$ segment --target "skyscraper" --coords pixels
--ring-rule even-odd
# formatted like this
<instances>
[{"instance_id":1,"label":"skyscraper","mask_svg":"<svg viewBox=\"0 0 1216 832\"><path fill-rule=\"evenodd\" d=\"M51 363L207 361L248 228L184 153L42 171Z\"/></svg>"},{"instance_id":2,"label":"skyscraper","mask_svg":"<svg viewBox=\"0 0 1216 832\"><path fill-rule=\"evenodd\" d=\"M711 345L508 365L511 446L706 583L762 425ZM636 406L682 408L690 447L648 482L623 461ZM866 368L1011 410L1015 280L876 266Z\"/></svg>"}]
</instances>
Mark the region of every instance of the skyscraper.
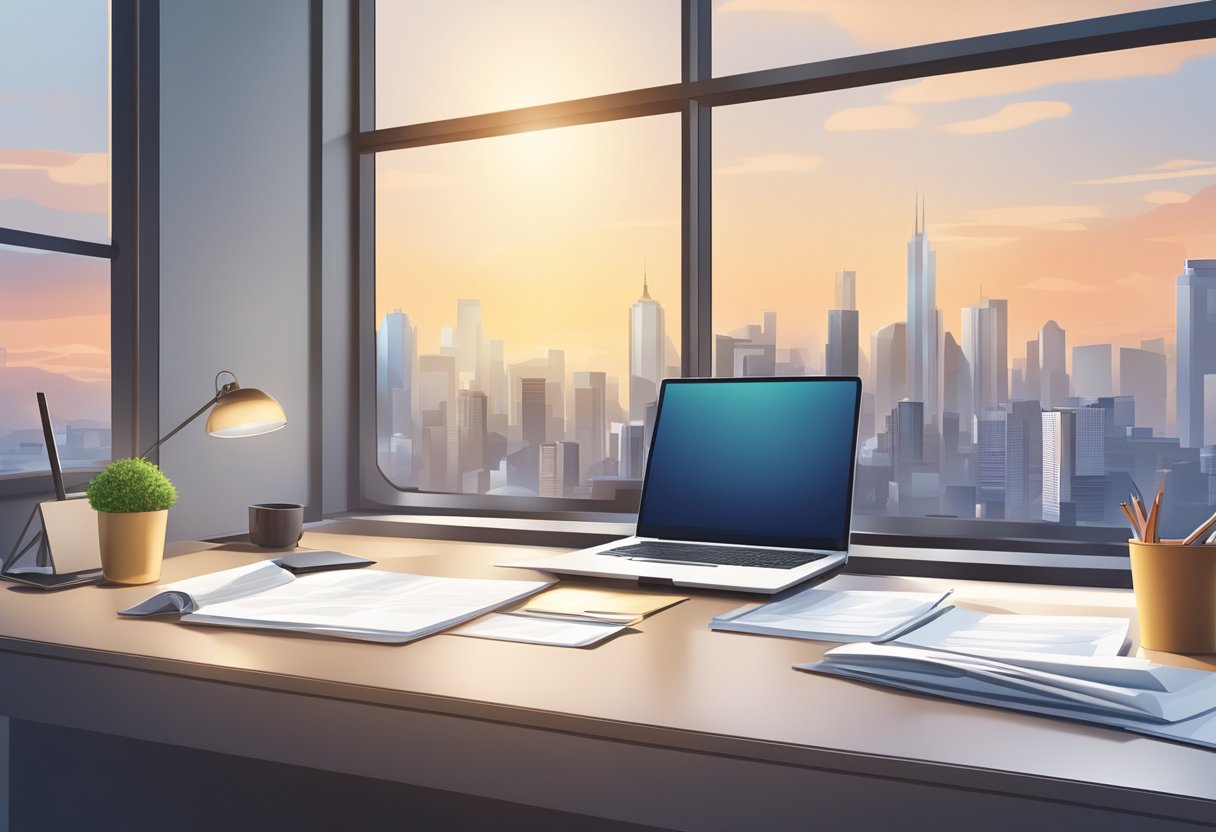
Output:
<instances>
[{"instance_id":1,"label":"skyscraper","mask_svg":"<svg viewBox=\"0 0 1216 832\"><path fill-rule=\"evenodd\" d=\"M915 466L924 461L924 406L922 402L905 399L899 402L891 413L890 428L890 440L895 479L902 484L907 482L908 476Z\"/></svg>"},{"instance_id":2,"label":"skyscraper","mask_svg":"<svg viewBox=\"0 0 1216 832\"><path fill-rule=\"evenodd\" d=\"M539 446L545 442L547 416L546 395L546 379L531 377L521 379L521 415L522 439L525 445Z\"/></svg>"},{"instance_id":3,"label":"skyscraper","mask_svg":"<svg viewBox=\"0 0 1216 832\"><path fill-rule=\"evenodd\" d=\"M376 333L377 409L377 443L379 452L389 451L392 434L398 434L409 437L413 430L412 408L413 404L413 367L415 359L415 334L409 318L399 308L385 315Z\"/></svg>"},{"instance_id":4,"label":"skyscraper","mask_svg":"<svg viewBox=\"0 0 1216 832\"><path fill-rule=\"evenodd\" d=\"M1216 437L1205 435L1205 376L1216 375L1216 259L1187 259L1176 284L1176 333L1177 343L1176 388L1178 433L1183 447L1198 448L1206 444L1216 444Z\"/></svg>"},{"instance_id":5,"label":"skyscraper","mask_svg":"<svg viewBox=\"0 0 1216 832\"><path fill-rule=\"evenodd\" d=\"M581 449L581 473L590 472L607 458L606 444L607 438L606 405L606 374L602 372L574 372L575 412L574 416L575 438Z\"/></svg>"},{"instance_id":6,"label":"skyscraper","mask_svg":"<svg viewBox=\"0 0 1216 832\"><path fill-rule=\"evenodd\" d=\"M1001 377L1008 374L1001 369L999 343L1001 331L1001 315L1005 310L984 299L978 304L962 309L961 348L970 366L972 375L972 388L975 408L979 411L996 408L1001 402L1007 400L1007 393L1003 399L1000 383Z\"/></svg>"},{"instance_id":7,"label":"skyscraper","mask_svg":"<svg viewBox=\"0 0 1216 832\"><path fill-rule=\"evenodd\" d=\"M977 419L978 470L977 483L977 497L982 517L992 519L1004 519L1005 488L1008 412L997 409L983 411Z\"/></svg>"},{"instance_id":8,"label":"skyscraper","mask_svg":"<svg viewBox=\"0 0 1216 832\"><path fill-rule=\"evenodd\" d=\"M1051 522L1061 522L1062 518L1068 519L1069 511L1062 512L1062 507L1072 503L1072 482L1074 474L1076 445L1076 431L1075 412L1069 409L1041 412L1043 445L1042 458L1042 519Z\"/></svg>"},{"instance_id":9,"label":"skyscraper","mask_svg":"<svg viewBox=\"0 0 1216 832\"><path fill-rule=\"evenodd\" d=\"M952 334L948 332L944 335L942 351L942 412L956 414L958 431L970 439L973 432L974 399L972 384L972 372L970 363Z\"/></svg>"},{"instance_id":10,"label":"skyscraper","mask_svg":"<svg viewBox=\"0 0 1216 832\"><path fill-rule=\"evenodd\" d=\"M1040 368L1040 359L1039 342L1037 338L1026 342L1025 353L1024 381L1027 399L1041 399Z\"/></svg>"},{"instance_id":11,"label":"skyscraper","mask_svg":"<svg viewBox=\"0 0 1216 832\"><path fill-rule=\"evenodd\" d=\"M1066 332L1053 320L1048 320L1040 331L1038 340L1039 348L1040 403L1044 409L1064 406L1067 402L1069 391L1068 377L1066 369Z\"/></svg>"},{"instance_id":12,"label":"skyscraper","mask_svg":"<svg viewBox=\"0 0 1216 832\"><path fill-rule=\"evenodd\" d=\"M907 328L905 322L896 322L873 334L871 355L875 397L875 433L884 432L886 416L895 408L897 402L904 398L907 392L906 377L907 368L906 353Z\"/></svg>"},{"instance_id":13,"label":"skyscraper","mask_svg":"<svg viewBox=\"0 0 1216 832\"><path fill-rule=\"evenodd\" d=\"M843 310L856 310L856 272L852 270L840 270L835 273L835 308Z\"/></svg>"},{"instance_id":14,"label":"skyscraper","mask_svg":"<svg viewBox=\"0 0 1216 832\"><path fill-rule=\"evenodd\" d=\"M1112 362L1112 348L1110 344L1093 344L1073 347L1073 368L1072 377L1076 396L1086 399L1094 399L1113 395Z\"/></svg>"},{"instance_id":15,"label":"skyscraper","mask_svg":"<svg viewBox=\"0 0 1216 832\"><path fill-rule=\"evenodd\" d=\"M458 379L462 387L476 386L480 390L481 357L483 334L481 301L477 299L457 299L457 327L455 332Z\"/></svg>"},{"instance_id":16,"label":"skyscraper","mask_svg":"<svg viewBox=\"0 0 1216 832\"><path fill-rule=\"evenodd\" d=\"M1142 348L1119 348L1119 394L1134 397L1137 415L1137 425L1151 428L1156 436L1164 436L1166 432L1167 380L1167 359L1165 353Z\"/></svg>"},{"instance_id":17,"label":"skyscraper","mask_svg":"<svg viewBox=\"0 0 1216 832\"><path fill-rule=\"evenodd\" d=\"M936 410L939 398L937 373L938 366L939 317L936 305L936 255L929 243L924 227L923 211L918 207L913 236L907 247L907 397L925 403L925 424L936 422Z\"/></svg>"},{"instance_id":18,"label":"skyscraper","mask_svg":"<svg viewBox=\"0 0 1216 832\"><path fill-rule=\"evenodd\" d=\"M426 473L424 487L440 490L457 491L459 456L459 437L456 408L456 356L431 354L419 356L418 391L422 427L423 467Z\"/></svg>"},{"instance_id":19,"label":"skyscraper","mask_svg":"<svg viewBox=\"0 0 1216 832\"><path fill-rule=\"evenodd\" d=\"M644 275L643 295L632 305L630 313L630 360L629 411L631 420L642 420L646 404L657 400L659 387L664 374L665 364L664 358L666 341L663 307L649 296L648 283Z\"/></svg>"},{"instance_id":20,"label":"skyscraper","mask_svg":"<svg viewBox=\"0 0 1216 832\"><path fill-rule=\"evenodd\" d=\"M486 393L480 391L460 389L457 393L458 424L459 432L459 467L461 473L479 470L486 467L486 451L488 416L488 406Z\"/></svg>"},{"instance_id":21,"label":"skyscraper","mask_svg":"<svg viewBox=\"0 0 1216 832\"><path fill-rule=\"evenodd\" d=\"M541 497L571 497L579 483L579 446L577 442L560 442L542 444L539 449L539 492Z\"/></svg>"},{"instance_id":22,"label":"skyscraper","mask_svg":"<svg viewBox=\"0 0 1216 832\"><path fill-rule=\"evenodd\" d=\"M858 374L858 313L856 309L842 308L828 311L828 342L826 346L825 365L826 374L832 376L848 375L853 376Z\"/></svg>"},{"instance_id":23,"label":"skyscraper","mask_svg":"<svg viewBox=\"0 0 1216 832\"><path fill-rule=\"evenodd\" d=\"M1021 401L1007 404L1009 411L1006 422L1005 487L1005 519L1023 521L1032 519L1032 508L1041 488L1042 454L1042 422L1038 403L1033 401Z\"/></svg>"}]
</instances>

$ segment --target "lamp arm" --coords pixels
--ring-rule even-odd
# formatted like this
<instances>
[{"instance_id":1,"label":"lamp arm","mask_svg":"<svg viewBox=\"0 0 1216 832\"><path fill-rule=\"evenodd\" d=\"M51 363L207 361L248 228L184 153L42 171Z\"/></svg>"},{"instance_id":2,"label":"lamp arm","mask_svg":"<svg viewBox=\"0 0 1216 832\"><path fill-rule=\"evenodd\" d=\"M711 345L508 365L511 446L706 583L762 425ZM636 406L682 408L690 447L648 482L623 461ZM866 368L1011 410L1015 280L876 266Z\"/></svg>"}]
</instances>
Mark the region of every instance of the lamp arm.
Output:
<instances>
[{"instance_id":1,"label":"lamp arm","mask_svg":"<svg viewBox=\"0 0 1216 832\"><path fill-rule=\"evenodd\" d=\"M208 401L195 412L187 418L166 435L159 439L140 456L140 459L145 459L157 448L162 444L175 435L201 415L210 407L218 401L223 394L223 390L216 393L214 397Z\"/></svg>"}]
</instances>

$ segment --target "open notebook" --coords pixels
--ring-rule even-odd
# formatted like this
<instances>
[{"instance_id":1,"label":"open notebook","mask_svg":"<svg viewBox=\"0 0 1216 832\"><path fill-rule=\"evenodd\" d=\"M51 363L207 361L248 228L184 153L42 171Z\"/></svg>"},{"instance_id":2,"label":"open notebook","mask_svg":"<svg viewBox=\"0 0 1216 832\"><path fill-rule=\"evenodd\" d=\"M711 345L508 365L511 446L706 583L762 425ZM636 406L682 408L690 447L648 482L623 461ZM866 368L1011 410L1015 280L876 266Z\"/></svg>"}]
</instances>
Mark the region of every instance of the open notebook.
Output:
<instances>
[{"instance_id":1,"label":"open notebook","mask_svg":"<svg viewBox=\"0 0 1216 832\"><path fill-rule=\"evenodd\" d=\"M551 582L433 577L370 569L323 572L295 575L270 561L264 561L163 586L160 593L140 604L123 611L119 615L140 616L180 613L182 622L235 627L286 630L369 641L400 643L430 635L521 599L549 586Z\"/></svg>"}]
</instances>

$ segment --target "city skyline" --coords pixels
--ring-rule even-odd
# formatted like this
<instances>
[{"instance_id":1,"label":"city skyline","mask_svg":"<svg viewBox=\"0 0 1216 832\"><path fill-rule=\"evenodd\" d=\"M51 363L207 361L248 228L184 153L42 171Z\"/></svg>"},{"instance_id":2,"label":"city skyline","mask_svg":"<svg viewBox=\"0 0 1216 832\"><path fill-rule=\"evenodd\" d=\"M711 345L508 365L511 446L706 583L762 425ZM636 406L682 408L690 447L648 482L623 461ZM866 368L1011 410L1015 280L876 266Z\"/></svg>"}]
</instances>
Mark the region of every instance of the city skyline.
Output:
<instances>
[{"instance_id":1,"label":"city skyline","mask_svg":"<svg viewBox=\"0 0 1216 832\"><path fill-rule=\"evenodd\" d=\"M1216 366L1207 342L1216 342L1216 320L1206 293L1216 297L1216 260L1187 259L1176 278L1179 337L1176 394L1180 410L1190 410L1201 425L1190 437L1167 436L1169 341L1155 338L1115 352L1111 344L1069 345L1067 328L1049 318L1023 347L1009 344L1009 300L984 296L960 312L959 336L947 328L936 296L937 264L919 196L907 251L907 313L924 321L917 329L895 320L871 335L872 357L864 362L854 305L860 277L852 268L835 271L833 309L828 310L826 347L822 356L782 343L776 310L756 310L761 321L713 337L715 376L768 376L855 372L864 375L858 468L858 513L949 516L1073 524L1119 522L1114 510L1117 493L1150 490L1160 470L1170 470L1175 483L1173 521L1216 502ZM455 368L483 350L481 300L457 300L457 329L441 328L441 355L419 357L419 369L428 361L443 363L442 382L422 404L424 433L392 434L385 428L401 420L381 418L378 445L388 476L400 485L473 493L579 497L616 495L599 485L638 486L654 421L656 355L662 353L664 310L649 292L648 272L643 271L642 292L628 312L629 385L623 402L620 379L567 364L564 351L550 348L546 357L520 362L505 341L495 341L493 372L456 374ZM496 376L507 380L507 396L523 400L494 419L479 419L475 453L466 453L469 418L449 411L459 383L502 390ZM378 333L378 362L385 365L390 321L405 316L399 311L385 317ZM479 396L481 413L501 411L484 393L459 391L461 397ZM462 481L432 472L449 469L460 459ZM380 408L396 396L381 383Z\"/></svg>"}]
</instances>

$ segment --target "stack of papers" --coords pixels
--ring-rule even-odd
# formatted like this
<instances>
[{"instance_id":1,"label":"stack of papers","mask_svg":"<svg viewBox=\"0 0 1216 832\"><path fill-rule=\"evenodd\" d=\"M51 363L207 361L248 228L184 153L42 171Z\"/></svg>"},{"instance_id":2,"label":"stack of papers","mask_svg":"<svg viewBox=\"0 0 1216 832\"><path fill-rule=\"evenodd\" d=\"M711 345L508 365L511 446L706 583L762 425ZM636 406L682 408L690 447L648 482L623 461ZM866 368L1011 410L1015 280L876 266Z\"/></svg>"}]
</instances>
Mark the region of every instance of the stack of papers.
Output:
<instances>
[{"instance_id":1,"label":"stack of papers","mask_svg":"<svg viewBox=\"0 0 1216 832\"><path fill-rule=\"evenodd\" d=\"M847 590L841 591L813 588L758 607L748 606L714 617L710 624L710 629L799 638L844 642L884 640L909 630L940 612L939 607L953 590L941 593Z\"/></svg>"},{"instance_id":2,"label":"stack of papers","mask_svg":"<svg viewBox=\"0 0 1216 832\"><path fill-rule=\"evenodd\" d=\"M1016 658L1031 654L1046 654L1064 656L1116 656L1121 652L1127 637L1129 621L1120 617L1045 616L984 613L962 608L948 607L940 614L917 627L899 635L893 640L898 644L980 656Z\"/></svg>"},{"instance_id":3,"label":"stack of papers","mask_svg":"<svg viewBox=\"0 0 1216 832\"><path fill-rule=\"evenodd\" d=\"M180 621L223 626L285 630L379 642L402 643L429 635L519 600L549 586L551 582L446 578L367 569L320 572L297 576L268 560L258 563L167 585L158 595L119 614L135 616L182 613Z\"/></svg>"},{"instance_id":4,"label":"stack of papers","mask_svg":"<svg viewBox=\"0 0 1216 832\"><path fill-rule=\"evenodd\" d=\"M638 622L645 616L686 600L685 596L643 594L565 587L557 587L534 597L519 609L503 614L492 614L454 631L453 635L460 635L556 646L577 647L590 646Z\"/></svg>"},{"instance_id":5,"label":"stack of papers","mask_svg":"<svg viewBox=\"0 0 1216 832\"><path fill-rule=\"evenodd\" d=\"M821 662L795 666L799 669L954 699L1123 728L1133 732L1216 748L1216 673L1157 665L1145 659L1115 656L1084 656L1026 652L1021 656L996 659L891 643L846 645L828 651Z\"/></svg>"}]
</instances>

